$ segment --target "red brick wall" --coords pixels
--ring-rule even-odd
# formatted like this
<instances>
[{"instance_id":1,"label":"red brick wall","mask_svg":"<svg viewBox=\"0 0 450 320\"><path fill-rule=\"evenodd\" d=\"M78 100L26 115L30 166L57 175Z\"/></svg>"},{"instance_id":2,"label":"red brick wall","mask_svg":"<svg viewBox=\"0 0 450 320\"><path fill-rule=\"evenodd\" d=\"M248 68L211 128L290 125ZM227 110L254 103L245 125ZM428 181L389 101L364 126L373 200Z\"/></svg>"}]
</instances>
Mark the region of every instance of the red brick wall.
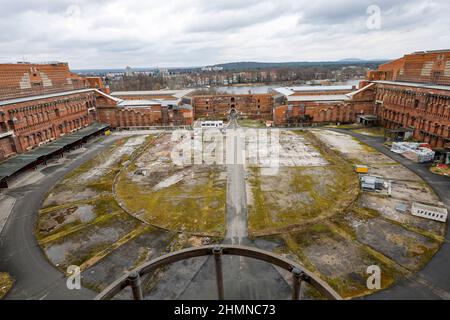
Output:
<instances>
[{"instance_id":1,"label":"red brick wall","mask_svg":"<svg viewBox=\"0 0 450 320\"><path fill-rule=\"evenodd\" d=\"M142 126L158 126L162 125L162 118L161 111L160 107L156 108L156 107L149 108L148 110L142 108L136 109L126 109L114 107L112 108L104 108L100 107L97 111L100 122L107 123L114 127Z\"/></svg>"},{"instance_id":2,"label":"red brick wall","mask_svg":"<svg viewBox=\"0 0 450 320\"><path fill-rule=\"evenodd\" d=\"M343 123L354 122L356 118L356 114L361 110L355 110L353 103L339 102L331 102L327 103L323 102L309 102L297 103L291 103L292 107L292 111L290 111L287 105L276 107L274 113L274 121L275 125L287 125L289 117L308 116L312 123Z\"/></svg>"},{"instance_id":3,"label":"red brick wall","mask_svg":"<svg viewBox=\"0 0 450 320\"><path fill-rule=\"evenodd\" d=\"M307 116L312 123L351 123L356 121L357 115L364 114L374 114L374 102L375 86L371 85L362 90L354 93L351 101L321 102L314 101L302 102L297 101L288 103L293 106L290 111L287 105L279 106L274 109L274 121L275 125L285 125L289 123L289 119Z\"/></svg>"},{"instance_id":4,"label":"red brick wall","mask_svg":"<svg viewBox=\"0 0 450 320\"><path fill-rule=\"evenodd\" d=\"M0 122L1 131L6 131L13 130L17 138L15 148L20 152L57 138L67 133L74 131L92 123L94 119L94 115L87 110L95 107L95 97L93 92L80 93L67 95L54 98L41 99L3 106L1 107Z\"/></svg>"},{"instance_id":5,"label":"red brick wall","mask_svg":"<svg viewBox=\"0 0 450 320\"><path fill-rule=\"evenodd\" d=\"M243 95L212 95L196 96L192 97L192 103L194 110L194 116L196 119L201 118L227 118L231 110L234 109L241 118L258 119L264 119L268 120L272 119L273 96L270 94L245 94Z\"/></svg>"},{"instance_id":6,"label":"red brick wall","mask_svg":"<svg viewBox=\"0 0 450 320\"><path fill-rule=\"evenodd\" d=\"M191 110L167 110L167 118L163 118L164 109L160 106L154 106L147 108L133 108L103 107L99 107L97 111L99 122L107 123L114 127L132 127L161 126L184 125L191 125L193 122L193 115Z\"/></svg>"},{"instance_id":7,"label":"red brick wall","mask_svg":"<svg viewBox=\"0 0 450 320\"><path fill-rule=\"evenodd\" d=\"M150 126L191 125L193 121L193 114L192 110L186 108L180 107L176 111L159 105L153 105L143 108L128 108L118 107L116 100L97 93L97 112L98 122L107 123L114 127Z\"/></svg>"},{"instance_id":8,"label":"red brick wall","mask_svg":"<svg viewBox=\"0 0 450 320\"><path fill-rule=\"evenodd\" d=\"M87 77L85 78L89 87L90 88L97 89L107 94L110 94L110 88L104 85L103 81L101 77Z\"/></svg>"},{"instance_id":9,"label":"red brick wall","mask_svg":"<svg viewBox=\"0 0 450 320\"><path fill-rule=\"evenodd\" d=\"M450 85L450 51L445 52L441 52L419 53L407 55L403 58L405 59L403 72L400 72L397 78L398 81L416 82L423 83L431 83L443 85Z\"/></svg>"},{"instance_id":10,"label":"red brick wall","mask_svg":"<svg viewBox=\"0 0 450 320\"><path fill-rule=\"evenodd\" d=\"M439 52L431 52L415 53L406 55L402 58L393 61L380 66L377 71L370 71L368 74L368 79L372 81L379 80L397 81L423 83L445 85L450 85L450 51L443 51Z\"/></svg>"},{"instance_id":11,"label":"red brick wall","mask_svg":"<svg viewBox=\"0 0 450 320\"><path fill-rule=\"evenodd\" d=\"M5 138L0 138L0 160L2 160L11 155L15 153L13 142L11 137L3 137Z\"/></svg>"},{"instance_id":12,"label":"red brick wall","mask_svg":"<svg viewBox=\"0 0 450 320\"><path fill-rule=\"evenodd\" d=\"M6 100L21 97L73 90L87 87L87 83L85 79L77 75L70 72L68 64L64 63L58 63L56 64L0 64L0 100Z\"/></svg>"},{"instance_id":13,"label":"red brick wall","mask_svg":"<svg viewBox=\"0 0 450 320\"><path fill-rule=\"evenodd\" d=\"M376 91L376 103L375 110L382 120L384 126L391 129L395 129L405 127L414 128L414 139L432 144L430 145L440 147L450 143L450 92L448 91L393 85L377 84Z\"/></svg>"},{"instance_id":14,"label":"red brick wall","mask_svg":"<svg viewBox=\"0 0 450 320\"><path fill-rule=\"evenodd\" d=\"M379 67L377 72L374 72L378 74L378 79L374 78L370 80L380 80L395 81L399 75L400 71L405 68L404 67L405 63L405 58L401 58L387 63L380 66Z\"/></svg>"}]
</instances>

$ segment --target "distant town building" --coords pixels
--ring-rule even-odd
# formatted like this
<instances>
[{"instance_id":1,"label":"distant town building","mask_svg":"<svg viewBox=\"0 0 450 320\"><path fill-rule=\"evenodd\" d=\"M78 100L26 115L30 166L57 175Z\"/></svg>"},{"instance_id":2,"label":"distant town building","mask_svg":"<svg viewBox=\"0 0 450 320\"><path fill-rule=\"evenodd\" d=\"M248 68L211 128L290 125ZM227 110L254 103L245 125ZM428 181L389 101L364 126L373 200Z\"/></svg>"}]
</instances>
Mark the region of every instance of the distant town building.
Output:
<instances>
[{"instance_id":1,"label":"distant town building","mask_svg":"<svg viewBox=\"0 0 450 320\"><path fill-rule=\"evenodd\" d=\"M129 66L128 65L125 69L125 76L133 76L133 72L131 67Z\"/></svg>"},{"instance_id":2,"label":"distant town building","mask_svg":"<svg viewBox=\"0 0 450 320\"><path fill-rule=\"evenodd\" d=\"M222 71L224 68L220 66L206 66L201 68L202 71Z\"/></svg>"}]
</instances>

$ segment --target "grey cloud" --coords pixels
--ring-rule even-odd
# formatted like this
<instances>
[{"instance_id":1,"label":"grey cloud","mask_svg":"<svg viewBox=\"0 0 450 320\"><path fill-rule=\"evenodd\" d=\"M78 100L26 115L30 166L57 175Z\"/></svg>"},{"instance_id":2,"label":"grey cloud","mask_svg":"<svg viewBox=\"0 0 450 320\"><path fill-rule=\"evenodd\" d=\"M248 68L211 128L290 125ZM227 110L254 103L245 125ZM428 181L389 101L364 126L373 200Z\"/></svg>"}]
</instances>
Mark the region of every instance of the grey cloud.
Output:
<instances>
[{"instance_id":1,"label":"grey cloud","mask_svg":"<svg viewBox=\"0 0 450 320\"><path fill-rule=\"evenodd\" d=\"M274 61L331 60L351 57L368 58L394 58L410 51L442 48L448 46L444 41L449 39L448 20L450 2L446 0L340 0L336 1L324 0L103 0L22 0L10 1L0 0L0 30L6 30L0 34L0 62L20 60L23 56L30 60L67 60L73 68L169 65L174 66L204 65L230 61L255 60ZM382 10L382 29L375 32L366 28L367 6L379 5ZM80 9L80 15L65 15L71 5Z\"/></svg>"},{"instance_id":2,"label":"grey cloud","mask_svg":"<svg viewBox=\"0 0 450 320\"><path fill-rule=\"evenodd\" d=\"M224 5L208 5L201 10L199 17L193 24L187 27L186 31L191 32L221 32L240 29L276 19L290 12L291 6L285 1L258 1L240 2L240 4L236 1L236 6L231 6L235 1L228 2L230 3L219 1ZM227 8L222 10L218 10L221 8Z\"/></svg>"}]
</instances>

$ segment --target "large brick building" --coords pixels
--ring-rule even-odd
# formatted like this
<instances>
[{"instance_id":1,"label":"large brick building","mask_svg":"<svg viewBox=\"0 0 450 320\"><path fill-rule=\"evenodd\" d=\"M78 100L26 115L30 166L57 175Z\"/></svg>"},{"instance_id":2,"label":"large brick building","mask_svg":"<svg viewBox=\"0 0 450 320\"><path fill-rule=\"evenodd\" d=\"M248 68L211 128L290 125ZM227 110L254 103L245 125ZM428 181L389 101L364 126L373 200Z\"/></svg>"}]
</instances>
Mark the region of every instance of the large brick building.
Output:
<instances>
[{"instance_id":1,"label":"large brick building","mask_svg":"<svg viewBox=\"0 0 450 320\"><path fill-rule=\"evenodd\" d=\"M450 50L443 51L419 52L407 55L402 58L381 66L378 70L369 72L368 79L375 84L374 113L379 116L383 125L390 129L410 129L413 133L413 137L417 140L426 142L436 147L450 147Z\"/></svg>"},{"instance_id":2,"label":"large brick building","mask_svg":"<svg viewBox=\"0 0 450 320\"><path fill-rule=\"evenodd\" d=\"M0 100L13 99L21 97L26 97L73 90L82 89L86 88L86 80L78 75L71 72L70 71L67 63L63 63L55 62L56 63L36 64L27 63L7 64L0 64Z\"/></svg>"},{"instance_id":3,"label":"large brick building","mask_svg":"<svg viewBox=\"0 0 450 320\"><path fill-rule=\"evenodd\" d=\"M124 93L123 99L108 94L110 89L104 86L101 78L95 77L84 78L71 72L67 63L50 63L42 64L19 63L15 64L0 64L0 161L14 154L24 152L45 144L97 122L107 123L114 127L188 125L192 124L193 114L192 106L182 103L181 99L188 91L170 92L166 90L152 93L150 98L147 91L135 97L136 92L128 95ZM141 100L145 97L151 100Z\"/></svg>"},{"instance_id":4,"label":"large brick building","mask_svg":"<svg viewBox=\"0 0 450 320\"><path fill-rule=\"evenodd\" d=\"M358 91L355 86L312 86L285 88L279 88L274 90L285 96L285 100L284 104L274 107L273 116L275 125L295 125L301 123L351 123L356 121L359 115L370 114L373 112L373 85L369 85Z\"/></svg>"},{"instance_id":5,"label":"large brick building","mask_svg":"<svg viewBox=\"0 0 450 320\"><path fill-rule=\"evenodd\" d=\"M232 113L236 113L239 117L249 119L261 119L272 120L272 110L275 102L273 94L237 94L233 95L227 94L220 94L216 95L208 95L192 96L192 104L194 108L194 115L195 119L202 118L223 119L228 117Z\"/></svg>"},{"instance_id":6,"label":"large brick building","mask_svg":"<svg viewBox=\"0 0 450 320\"><path fill-rule=\"evenodd\" d=\"M191 125L193 121L193 109L186 97L192 90L159 90L157 91L136 91L114 92L109 95L99 92L97 94L97 110L98 120L109 124L113 127L139 127L162 126L176 126Z\"/></svg>"},{"instance_id":7,"label":"large brick building","mask_svg":"<svg viewBox=\"0 0 450 320\"><path fill-rule=\"evenodd\" d=\"M124 100L101 94L97 94L97 113L98 121L109 124L114 128L137 127L168 126L180 126L191 125L193 122L193 110L191 106L186 104L168 104L164 101L150 100Z\"/></svg>"},{"instance_id":8,"label":"large brick building","mask_svg":"<svg viewBox=\"0 0 450 320\"><path fill-rule=\"evenodd\" d=\"M381 65L378 69L368 73L367 81L362 81L358 90L342 87L320 87L280 88L275 91L284 95L286 99L285 103L279 106L275 106L273 112L275 125L285 125L301 123L339 123L355 122L366 116L376 116L381 124L388 129L397 130L407 130L412 132L414 139L428 143L434 147L450 147L450 49L441 51L419 52L406 55L402 58Z\"/></svg>"},{"instance_id":9,"label":"large brick building","mask_svg":"<svg viewBox=\"0 0 450 320\"><path fill-rule=\"evenodd\" d=\"M0 159L7 157L12 154L26 151L32 148L46 143L91 124L94 120L95 114L95 95L92 89L88 89L88 84L85 79L70 72L67 63L32 64L26 63L18 64L0 64Z\"/></svg>"},{"instance_id":10,"label":"large brick building","mask_svg":"<svg viewBox=\"0 0 450 320\"><path fill-rule=\"evenodd\" d=\"M28 63L10 64L0 64L0 159L29 150L96 122L108 123L111 127L134 127L190 125L194 119L207 118L218 119L227 118L230 113L236 113L240 118L274 120L276 126L319 123L352 123L366 117L378 117L379 122L389 129L411 130L415 139L426 142L436 147L450 147L450 50L408 54L402 58L382 65L376 70L368 72L367 81L362 81L359 88L348 86L312 86L279 88L265 94L233 94L197 95L191 90L172 90L117 92L109 93L100 78L90 77L84 78L72 73L66 63L32 64Z\"/></svg>"}]
</instances>

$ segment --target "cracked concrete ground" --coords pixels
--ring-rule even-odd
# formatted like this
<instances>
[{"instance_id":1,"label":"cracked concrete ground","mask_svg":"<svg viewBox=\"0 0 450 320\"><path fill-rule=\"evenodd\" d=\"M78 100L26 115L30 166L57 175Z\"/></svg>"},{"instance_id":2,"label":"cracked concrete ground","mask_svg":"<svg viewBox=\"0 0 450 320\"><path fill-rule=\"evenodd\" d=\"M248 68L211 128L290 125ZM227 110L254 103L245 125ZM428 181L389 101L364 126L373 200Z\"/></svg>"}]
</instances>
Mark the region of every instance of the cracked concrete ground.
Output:
<instances>
[{"instance_id":1,"label":"cracked concrete ground","mask_svg":"<svg viewBox=\"0 0 450 320\"><path fill-rule=\"evenodd\" d=\"M424 264L423 258L429 259L436 247L437 240L412 230L391 224L391 220L413 227L435 231L439 228L408 219L395 219L391 209L394 202L383 202L386 209L377 216L371 210L363 215L369 215L368 222L353 226L360 216L350 221L332 219L324 225L328 228L313 226L309 230L310 234L318 236L317 241L303 243L304 239L298 234L293 233L286 237L277 236L248 239L247 198L251 193L247 190L245 179L248 168L240 165L227 166L227 229L225 242L259 246L305 263L307 267L330 278L332 285L339 290L346 290L358 295L362 289L357 285L364 282L363 266L374 261L374 255L365 246L376 245L376 250L388 259L381 261L388 271L392 272L390 263L396 263L415 270ZM177 237L172 231L152 231L137 234L124 242L83 272L83 283L90 288L97 290L104 288L109 282L135 266L161 254L181 248L201 244L202 238ZM146 279L146 298L172 299L176 298L199 299L216 299L213 259L204 258L175 264ZM267 299L285 299L291 296L286 274L268 265L245 258L233 257L224 257L224 268L230 273L225 276L225 294L227 298L244 299L260 298ZM375 152L367 150L367 146L340 141L340 145L346 145L346 154L349 158L373 165L375 172L383 173L383 166L391 169L384 171L387 175L392 175L395 179L397 190L395 201L400 201L403 193L400 188L414 187L407 197L418 195L417 199L434 201L432 191L407 170L395 170L392 159L380 155ZM111 220L115 229L125 231L111 239L107 246L136 229L140 222L133 222L134 227L126 227L129 223L127 218L116 218ZM66 239L70 245L72 239L89 242L95 232L102 234L101 229L85 228L85 231L78 231ZM382 203L380 195L363 195L361 204L376 207L376 203ZM84 259L92 255L91 249L97 251L104 248L90 245L80 247ZM62 215L74 220L74 212L57 212L52 218L59 219ZM381 226L388 232L378 237L373 236ZM399 233L405 237L392 237L390 233ZM303 294L309 298L315 295L308 291ZM119 298L127 298L128 292L124 292ZM83 214L76 215L82 224ZM334 141L341 139L341 136L333 136ZM286 250L286 247L296 248L299 250ZM124 229L115 223L124 223ZM351 217L351 212L346 212L347 217ZM69 249L66 253L77 252ZM311 152L302 147L303 152ZM353 268L348 268L350 260Z\"/></svg>"}]
</instances>

